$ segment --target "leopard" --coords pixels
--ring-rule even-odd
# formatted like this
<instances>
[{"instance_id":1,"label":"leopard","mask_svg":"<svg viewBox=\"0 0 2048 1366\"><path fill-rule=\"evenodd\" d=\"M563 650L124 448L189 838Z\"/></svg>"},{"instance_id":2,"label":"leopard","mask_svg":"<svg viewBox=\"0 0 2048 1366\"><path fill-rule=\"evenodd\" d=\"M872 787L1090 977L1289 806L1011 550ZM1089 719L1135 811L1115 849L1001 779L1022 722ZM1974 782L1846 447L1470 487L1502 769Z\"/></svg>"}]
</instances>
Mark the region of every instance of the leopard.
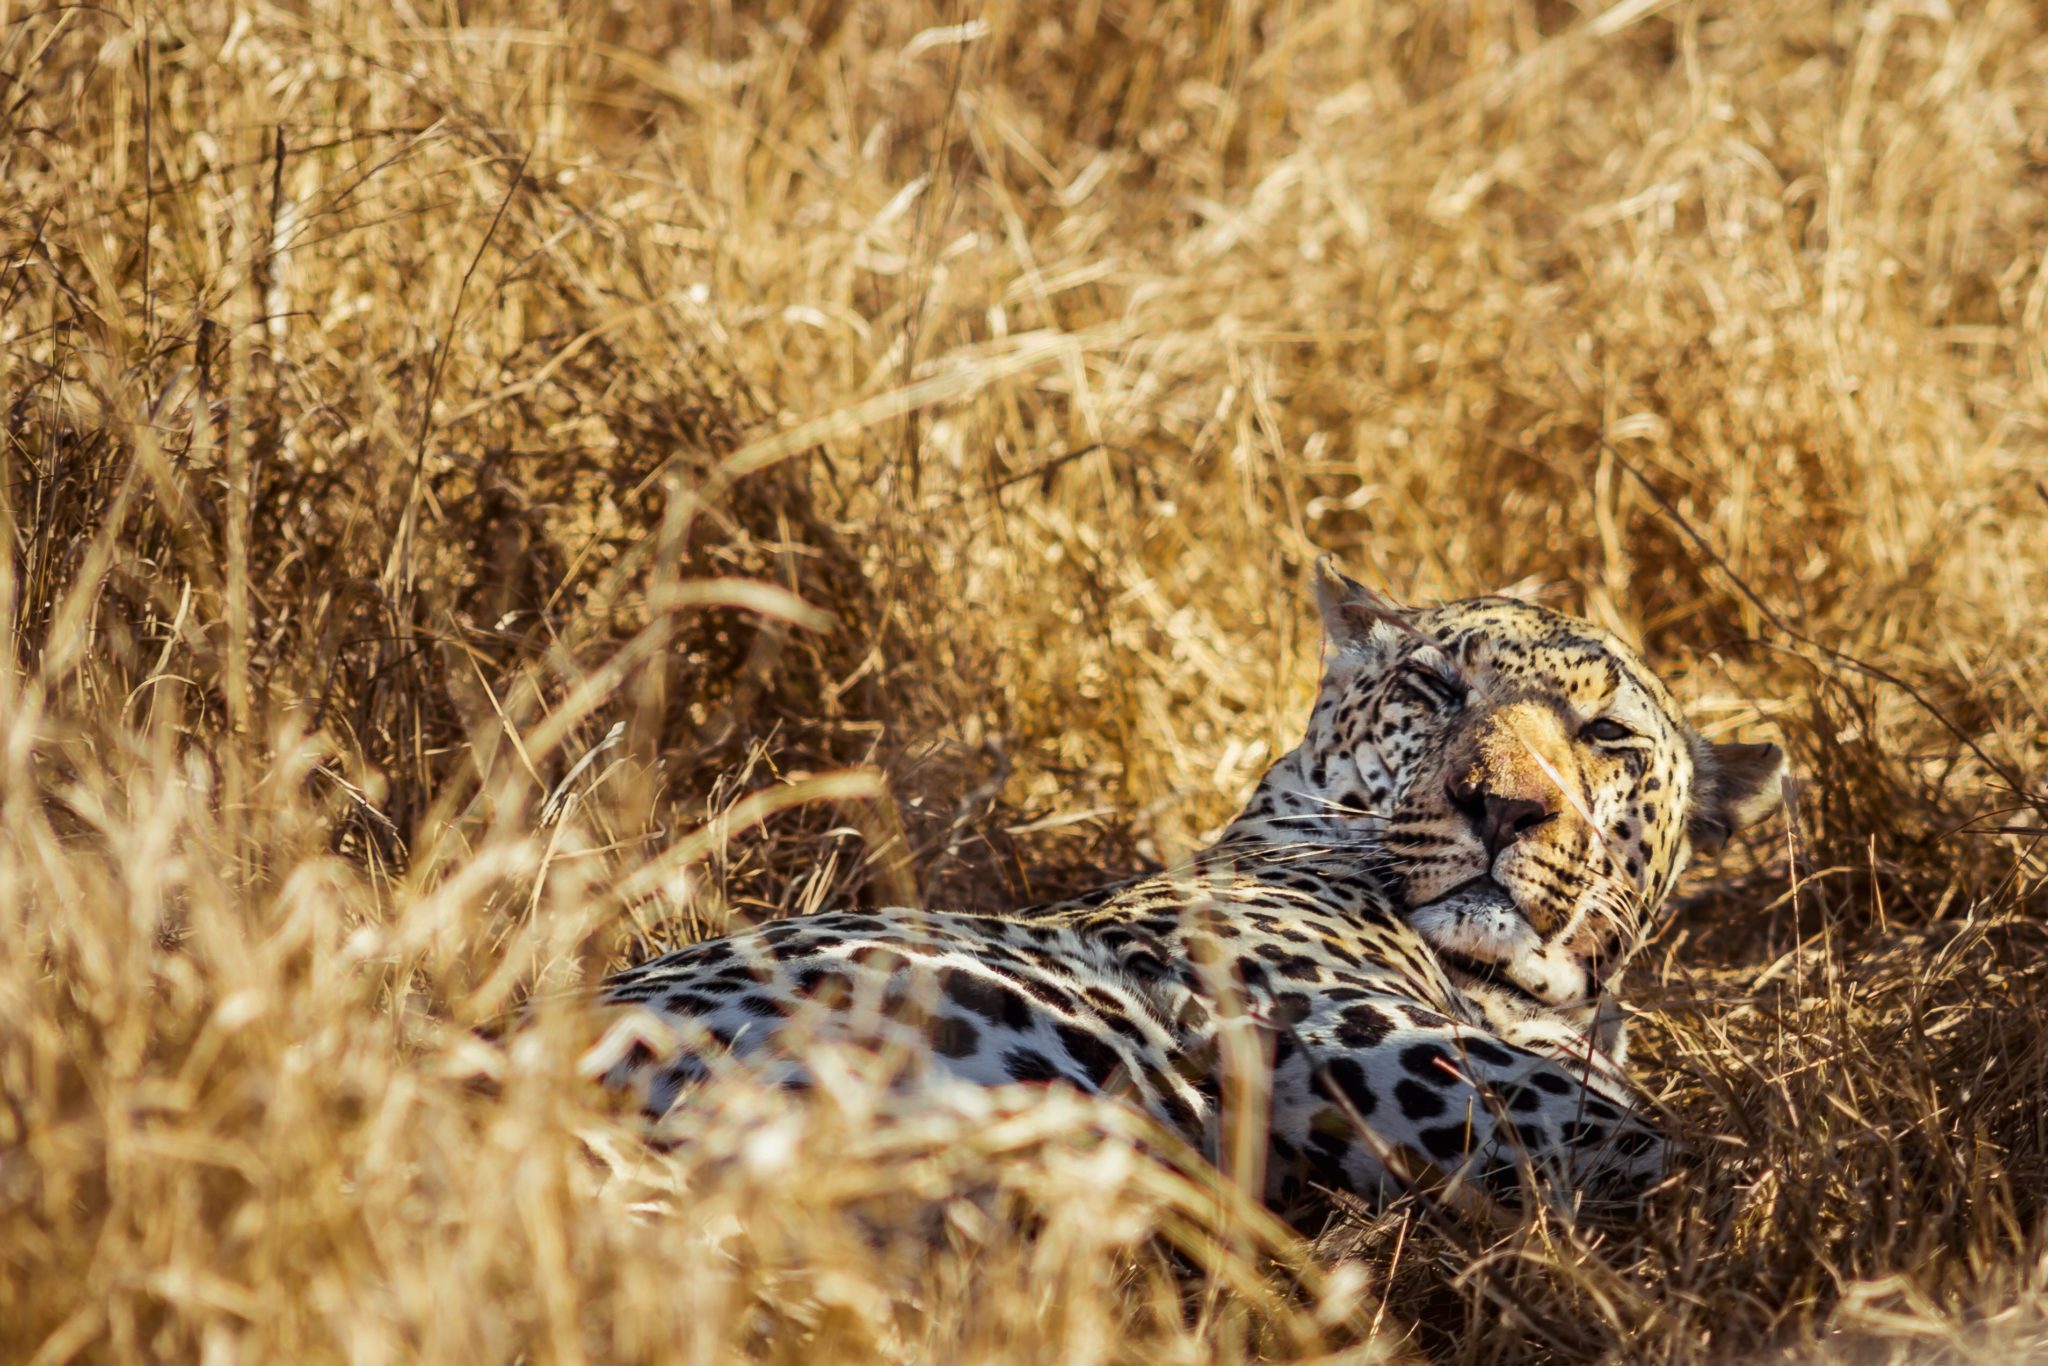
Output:
<instances>
[{"instance_id":1,"label":"leopard","mask_svg":"<svg viewBox=\"0 0 2048 1366\"><path fill-rule=\"evenodd\" d=\"M1294 1212L1335 1192L1375 1204L1418 1190L1504 1203L1639 1200L1668 1173L1672 1145L1628 1066L1622 972L1652 934L1688 860L1771 816L1789 780L1781 745L1704 739L1633 647L1602 626L1514 596L1484 596L1419 607L1365 587L1325 555L1312 570L1323 637L1322 674L1303 739L1265 771L1237 816L1190 858L1062 900L994 912L895 907L816 910L691 944L614 974L601 989L621 1018L596 1072L657 1122L723 1069L739 1068L796 1092L814 1084L812 1049L851 1048L900 1060L899 1085L1058 1086L1140 1107L1169 1137L1243 1169L1273 1207Z\"/></svg>"}]
</instances>

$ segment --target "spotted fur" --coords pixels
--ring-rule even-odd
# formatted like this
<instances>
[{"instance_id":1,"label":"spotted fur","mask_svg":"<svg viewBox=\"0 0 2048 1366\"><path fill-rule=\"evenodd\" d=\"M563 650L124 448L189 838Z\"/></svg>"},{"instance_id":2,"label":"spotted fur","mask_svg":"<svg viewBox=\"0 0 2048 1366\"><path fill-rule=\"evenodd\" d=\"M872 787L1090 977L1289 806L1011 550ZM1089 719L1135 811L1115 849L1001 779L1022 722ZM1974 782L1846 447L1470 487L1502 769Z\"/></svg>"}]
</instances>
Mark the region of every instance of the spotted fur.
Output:
<instances>
[{"instance_id":1,"label":"spotted fur","mask_svg":"<svg viewBox=\"0 0 2048 1366\"><path fill-rule=\"evenodd\" d=\"M1285 1206L1314 1184L1375 1197L1408 1180L1474 1182L1511 1199L1533 1182L1554 1197L1601 1187L1635 1191L1662 1172L1665 1152L1625 1074L1618 977L1694 848L1769 814L1784 761L1776 747L1708 744L1680 719L1671 695L1625 644L1589 623L1515 600L1486 597L1428 609L1398 607L1343 576L1324 560L1316 590L1328 637L1325 674L1303 743L1273 766L1222 838L1184 866L1062 902L993 916L907 909L826 912L691 946L617 975L606 995L656 1013L682 1046L622 1050L605 1074L659 1116L725 1059L806 1086L805 1049L815 1041L854 1043L899 1058L906 1072L990 1085L1032 1081L1127 1098L1212 1154L1225 1143L1224 1103L1266 1107L1266 1189Z\"/></svg>"}]
</instances>

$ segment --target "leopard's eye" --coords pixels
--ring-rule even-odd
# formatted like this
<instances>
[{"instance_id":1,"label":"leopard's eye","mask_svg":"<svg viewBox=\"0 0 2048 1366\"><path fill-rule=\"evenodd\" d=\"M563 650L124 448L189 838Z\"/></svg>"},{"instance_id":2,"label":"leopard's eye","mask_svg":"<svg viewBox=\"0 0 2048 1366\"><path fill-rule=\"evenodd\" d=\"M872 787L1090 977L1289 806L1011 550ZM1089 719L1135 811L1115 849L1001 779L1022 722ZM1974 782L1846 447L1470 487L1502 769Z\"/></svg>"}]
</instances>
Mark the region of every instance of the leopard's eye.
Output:
<instances>
[{"instance_id":1,"label":"leopard's eye","mask_svg":"<svg viewBox=\"0 0 2048 1366\"><path fill-rule=\"evenodd\" d=\"M1635 734L1629 727L1610 718L1602 717L1586 725L1583 733L1586 737L1598 742L1613 743L1633 738Z\"/></svg>"},{"instance_id":2,"label":"leopard's eye","mask_svg":"<svg viewBox=\"0 0 2048 1366\"><path fill-rule=\"evenodd\" d=\"M1410 666L1402 670L1399 681L1406 689L1432 708L1440 710L1461 706L1464 700L1463 689L1437 672L1420 666Z\"/></svg>"}]
</instances>

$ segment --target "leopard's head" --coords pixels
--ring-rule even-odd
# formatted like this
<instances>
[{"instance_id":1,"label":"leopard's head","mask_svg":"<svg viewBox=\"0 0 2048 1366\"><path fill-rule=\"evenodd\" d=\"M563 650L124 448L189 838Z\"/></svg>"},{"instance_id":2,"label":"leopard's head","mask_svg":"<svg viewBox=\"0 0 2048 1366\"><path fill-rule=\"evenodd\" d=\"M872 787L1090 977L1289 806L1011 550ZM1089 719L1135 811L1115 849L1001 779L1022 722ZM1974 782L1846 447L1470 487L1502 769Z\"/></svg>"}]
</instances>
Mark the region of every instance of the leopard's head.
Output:
<instances>
[{"instance_id":1,"label":"leopard's head","mask_svg":"<svg viewBox=\"0 0 2048 1366\"><path fill-rule=\"evenodd\" d=\"M1766 817L1779 801L1785 756L1776 745L1708 742L1683 720L1668 690L1622 640L1588 622L1517 600L1488 596L1425 609L1399 605L1345 577L1327 556L1317 566L1316 593L1328 639L1326 670L1306 741L1275 773L1288 779L1267 795L1269 827L1281 832L1290 813L1369 852L1376 879L1409 921L1454 966L1502 981L1552 1007L1588 1002L1641 942L1694 850L1719 847L1732 832Z\"/></svg>"}]
</instances>

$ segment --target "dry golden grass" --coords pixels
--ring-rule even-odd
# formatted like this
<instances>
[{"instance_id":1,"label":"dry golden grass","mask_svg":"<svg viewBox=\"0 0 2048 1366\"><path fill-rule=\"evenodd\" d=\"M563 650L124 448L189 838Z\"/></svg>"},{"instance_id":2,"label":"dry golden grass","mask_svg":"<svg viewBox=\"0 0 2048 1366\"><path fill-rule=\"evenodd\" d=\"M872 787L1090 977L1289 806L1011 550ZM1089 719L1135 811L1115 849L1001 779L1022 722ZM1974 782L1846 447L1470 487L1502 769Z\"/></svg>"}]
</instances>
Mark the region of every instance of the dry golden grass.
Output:
<instances>
[{"instance_id":1,"label":"dry golden grass","mask_svg":"<svg viewBox=\"0 0 2048 1366\"><path fill-rule=\"evenodd\" d=\"M6 1359L826 1359L1206 1361L1333 1352L1453 1360L1998 1359L2048 1351L2048 951L2039 849L2048 735L2048 44L2037 8L2015 3L1389 3L541 3L72 6L0 2L0 367L9 667L0 679L0 1349ZM1297 732L1317 639L1298 586L1316 547L1417 599L1521 585L1643 640L1711 734L1782 735L1804 779L1798 820L1703 869L1634 984L1641 1069L1702 1157L1642 1228L1478 1233L1406 1207L1295 1238L1184 1157L1140 1158L1134 1121L1073 1103L892 1117L852 1077L805 1113L736 1085L693 1112L698 1144L661 1156L573 1068L598 1026L575 993L607 965L747 919L865 898L998 907L1185 852Z\"/></svg>"}]
</instances>

